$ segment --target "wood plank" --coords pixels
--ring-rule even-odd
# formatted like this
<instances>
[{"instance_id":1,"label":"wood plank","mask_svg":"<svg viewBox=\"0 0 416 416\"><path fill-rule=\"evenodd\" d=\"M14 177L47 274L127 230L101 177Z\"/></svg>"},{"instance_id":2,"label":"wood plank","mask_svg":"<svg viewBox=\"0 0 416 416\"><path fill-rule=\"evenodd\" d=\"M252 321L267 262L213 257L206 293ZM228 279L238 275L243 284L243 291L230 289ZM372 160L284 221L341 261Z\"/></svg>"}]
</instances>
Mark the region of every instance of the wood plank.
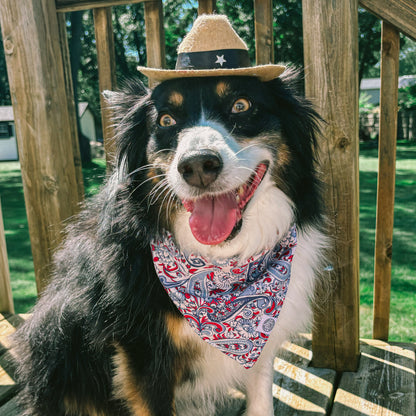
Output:
<instances>
[{"instance_id":1,"label":"wood plank","mask_svg":"<svg viewBox=\"0 0 416 416\"><path fill-rule=\"evenodd\" d=\"M382 22L381 78L379 138L379 159L377 197L375 257L374 306L373 338L388 340L391 284L391 270L393 239L394 200L395 192L395 176L398 108L398 87L400 38L398 30L388 23Z\"/></svg>"},{"instance_id":2,"label":"wood plank","mask_svg":"<svg viewBox=\"0 0 416 416\"><path fill-rule=\"evenodd\" d=\"M147 64L148 67L157 68L165 68L165 40L163 22L163 6L161 0L157 0L155 1L146 1L144 5L145 16L146 36ZM151 87L155 85L153 81L149 78L149 86Z\"/></svg>"},{"instance_id":3,"label":"wood plank","mask_svg":"<svg viewBox=\"0 0 416 416\"><path fill-rule=\"evenodd\" d=\"M415 41L416 41L416 2L413 0L359 0L360 5L378 17L394 26L401 32Z\"/></svg>"},{"instance_id":4,"label":"wood plank","mask_svg":"<svg viewBox=\"0 0 416 416\"><path fill-rule=\"evenodd\" d=\"M11 343L10 336L14 334L17 328L28 318L29 314L21 314L19 315L1 315L5 318L0 320L0 355L2 354L11 347Z\"/></svg>"},{"instance_id":5,"label":"wood plank","mask_svg":"<svg viewBox=\"0 0 416 416\"><path fill-rule=\"evenodd\" d=\"M301 414L306 416L319 415L325 415L329 411L334 393L334 387L336 380L336 371L330 369L316 368L310 366L312 357L312 348L311 341L303 342L298 342L292 343L286 343L284 351L275 358L274 365L275 372L273 389L274 401L274 411L275 415L295 416Z\"/></svg>"},{"instance_id":6,"label":"wood plank","mask_svg":"<svg viewBox=\"0 0 416 416\"><path fill-rule=\"evenodd\" d=\"M70 121L71 134L70 134L71 138L76 178L78 195L78 200L81 201L84 199L84 185L80 150L77 124L76 111L74 96L69 49L67 37L65 14L58 14L57 17L58 21L59 37L63 62L63 66L65 81L65 85L67 98L68 114Z\"/></svg>"},{"instance_id":7,"label":"wood plank","mask_svg":"<svg viewBox=\"0 0 416 416\"><path fill-rule=\"evenodd\" d=\"M213 14L216 9L216 0L199 0L198 3L198 15L207 14Z\"/></svg>"},{"instance_id":8,"label":"wood plank","mask_svg":"<svg viewBox=\"0 0 416 416\"><path fill-rule=\"evenodd\" d=\"M56 10L54 0L27 0L22 8L20 3L13 0L0 1L0 15L9 81L12 99L20 160L37 287L39 293L48 284L54 249L59 246L63 236L63 221L73 216L79 209L78 191L73 156L70 122L68 111Z\"/></svg>"},{"instance_id":9,"label":"wood plank","mask_svg":"<svg viewBox=\"0 0 416 416\"><path fill-rule=\"evenodd\" d=\"M115 52L112 19L112 11L110 7L107 8L97 8L93 10L95 32L97 52L97 58L99 78L99 88L101 93L105 90L113 91L117 88L115 57ZM104 147L106 155L107 170L111 171L115 163L116 145L114 139L114 130L112 126L111 115L111 111L108 107L106 102L102 94L100 94L102 125L104 140Z\"/></svg>"},{"instance_id":10,"label":"wood plank","mask_svg":"<svg viewBox=\"0 0 416 416\"><path fill-rule=\"evenodd\" d=\"M14 306L12 293L10 281L10 277L8 261L8 257L5 236L3 219L1 205L1 199L0 201L0 312L10 313L14 313Z\"/></svg>"},{"instance_id":11,"label":"wood plank","mask_svg":"<svg viewBox=\"0 0 416 416\"><path fill-rule=\"evenodd\" d=\"M255 0L254 3L255 29L256 53L256 61L257 65L261 65L265 64L274 63L274 53L273 30L273 11L272 0Z\"/></svg>"},{"instance_id":12,"label":"wood plank","mask_svg":"<svg viewBox=\"0 0 416 416\"><path fill-rule=\"evenodd\" d=\"M319 294L326 301L315 313L315 321L313 335L314 366L335 369L341 371L356 370L359 354L359 238L358 159L359 142L358 133L358 0L327 0L321 1L303 0L303 21L306 95L310 98L326 122L322 127L322 136L319 141L322 178L325 184L325 205L329 219L328 223L329 234L333 239L334 250L328 257L329 269L334 270L326 277L334 282L333 290Z\"/></svg>"},{"instance_id":13,"label":"wood plank","mask_svg":"<svg viewBox=\"0 0 416 416\"><path fill-rule=\"evenodd\" d=\"M362 355L357 373L347 372L343 374L335 398L332 414L339 416L347 415L352 416L415 416L415 344L405 344L385 343L378 341L367 340L362 343Z\"/></svg>"},{"instance_id":14,"label":"wood plank","mask_svg":"<svg viewBox=\"0 0 416 416\"><path fill-rule=\"evenodd\" d=\"M0 356L0 405L11 399L16 393L18 389L16 382L15 375L16 366L13 359L12 355L8 352Z\"/></svg>"},{"instance_id":15,"label":"wood plank","mask_svg":"<svg viewBox=\"0 0 416 416\"><path fill-rule=\"evenodd\" d=\"M55 0L57 11L62 12L68 12L82 10L86 10L95 8L108 7L120 5L140 3L147 0Z\"/></svg>"},{"instance_id":16,"label":"wood plank","mask_svg":"<svg viewBox=\"0 0 416 416\"><path fill-rule=\"evenodd\" d=\"M8 401L7 403L0 407L0 415L9 416L21 416L22 414L21 408L20 410L18 406L17 398L13 398L13 399Z\"/></svg>"}]
</instances>

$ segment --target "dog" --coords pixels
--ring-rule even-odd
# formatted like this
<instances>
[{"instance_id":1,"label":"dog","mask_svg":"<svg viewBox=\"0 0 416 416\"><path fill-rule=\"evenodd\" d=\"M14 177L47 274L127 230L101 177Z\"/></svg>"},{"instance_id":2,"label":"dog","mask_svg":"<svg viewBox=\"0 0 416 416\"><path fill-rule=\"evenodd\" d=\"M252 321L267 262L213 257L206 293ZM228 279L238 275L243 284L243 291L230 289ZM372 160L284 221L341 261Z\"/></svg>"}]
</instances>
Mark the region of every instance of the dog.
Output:
<instances>
[{"instance_id":1,"label":"dog","mask_svg":"<svg viewBox=\"0 0 416 416\"><path fill-rule=\"evenodd\" d=\"M20 402L25 415L37 416L92 415L112 416L119 415L215 415L214 403L226 396L231 385L243 389L247 398L246 415L273 416L273 360L279 347L307 328L311 319L311 302L322 265L322 255L327 245L315 153L320 118L308 101L295 91L296 71L287 70L281 77L265 82L251 76L200 77L166 80L151 90L137 80L130 80L121 91L104 93L114 114L117 147L116 166L98 195L88 200L76 220L68 227L66 240L56 255L52 281L34 309L32 316L17 332L13 343L19 358L18 376L21 387ZM161 282L155 259L156 246L173 240L181 260L195 254L213 265L228 259L250 259L278 245L296 225L296 249L291 257L290 281L278 316L258 359L248 368L206 341L192 327Z\"/></svg>"}]
</instances>

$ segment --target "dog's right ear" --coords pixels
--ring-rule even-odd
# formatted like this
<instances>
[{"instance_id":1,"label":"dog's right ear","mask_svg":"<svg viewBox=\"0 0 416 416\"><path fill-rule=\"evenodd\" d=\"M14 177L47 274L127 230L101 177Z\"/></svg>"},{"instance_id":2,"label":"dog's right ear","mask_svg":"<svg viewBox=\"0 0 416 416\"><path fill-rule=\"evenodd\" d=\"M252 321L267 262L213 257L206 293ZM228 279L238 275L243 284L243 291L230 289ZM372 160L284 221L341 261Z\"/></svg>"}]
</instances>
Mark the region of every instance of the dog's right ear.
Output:
<instances>
[{"instance_id":1,"label":"dog's right ear","mask_svg":"<svg viewBox=\"0 0 416 416\"><path fill-rule=\"evenodd\" d=\"M128 175L131 177L135 171L146 163L146 148L148 140L147 118L152 105L150 98L151 90L144 86L142 82L138 80L127 80L120 91L112 91L106 90L102 93L107 103L112 115L112 123L115 133L114 139L116 142L116 167L123 176Z\"/></svg>"}]
</instances>

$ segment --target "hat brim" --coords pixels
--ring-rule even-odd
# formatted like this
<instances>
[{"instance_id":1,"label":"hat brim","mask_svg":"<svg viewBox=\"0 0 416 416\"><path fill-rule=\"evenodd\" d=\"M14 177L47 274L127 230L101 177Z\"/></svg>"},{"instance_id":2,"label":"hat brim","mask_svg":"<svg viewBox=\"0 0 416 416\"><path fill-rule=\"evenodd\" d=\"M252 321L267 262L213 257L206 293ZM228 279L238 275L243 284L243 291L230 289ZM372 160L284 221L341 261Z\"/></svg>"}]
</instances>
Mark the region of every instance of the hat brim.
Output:
<instances>
[{"instance_id":1,"label":"hat brim","mask_svg":"<svg viewBox=\"0 0 416 416\"><path fill-rule=\"evenodd\" d=\"M179 78L202 77L227 76L251 76L259 78L259 80L265 82L270 81L280 76L285 71L286 67L281 65L269 64L267 65L239 68L215 69L191 70L174 70L151 68L139 66L138 65L137 70L149 78L156 82L162 82L167 80Z\"/></svg>"}]
</instances>

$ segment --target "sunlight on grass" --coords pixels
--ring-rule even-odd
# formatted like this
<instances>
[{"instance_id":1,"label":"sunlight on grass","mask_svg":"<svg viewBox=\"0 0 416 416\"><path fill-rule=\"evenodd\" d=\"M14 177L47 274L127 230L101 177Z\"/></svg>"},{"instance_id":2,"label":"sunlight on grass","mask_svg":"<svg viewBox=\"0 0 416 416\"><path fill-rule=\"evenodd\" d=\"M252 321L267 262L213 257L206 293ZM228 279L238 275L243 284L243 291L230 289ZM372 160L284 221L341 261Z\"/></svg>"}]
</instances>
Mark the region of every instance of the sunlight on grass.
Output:
<instances>
[{"instance_id":1,"label":"sunlight on grass","mask_svg":"<svg viewBox=\"0 0 416 416\"><path fill-rule=\"evenodd\" d=\"M416 216L416 143L412 144L398 144L397 152L394 224L392 270L392 283L390 317L390 334L389 339L393 341L414 342L416 330L415 320L416 304L416 224L415 220ZM371 338L372 332L373 286L376 206L378 159L377 149L364 149L360 150L360 303L360 318L361 322L360 337Z\"/></svg>"},{"instance_id":2,"label":"sunlight on grass","mask_svg":"<svg viewBox=\"0 0 416 416\"><path fill-rule=\"evenodd\" d=\"M2 203L3 218L4 222L12 289L16 313L24 313L28 312L35 302L37 298L35 279L28 226L27 221L20 168L19 162L0 162L0 196ZM105 176L105 161L101 159L95 159L92 163L83 170L84 178L85 193L87 197L97 192Z\"/></svg>"}]
</instances>

